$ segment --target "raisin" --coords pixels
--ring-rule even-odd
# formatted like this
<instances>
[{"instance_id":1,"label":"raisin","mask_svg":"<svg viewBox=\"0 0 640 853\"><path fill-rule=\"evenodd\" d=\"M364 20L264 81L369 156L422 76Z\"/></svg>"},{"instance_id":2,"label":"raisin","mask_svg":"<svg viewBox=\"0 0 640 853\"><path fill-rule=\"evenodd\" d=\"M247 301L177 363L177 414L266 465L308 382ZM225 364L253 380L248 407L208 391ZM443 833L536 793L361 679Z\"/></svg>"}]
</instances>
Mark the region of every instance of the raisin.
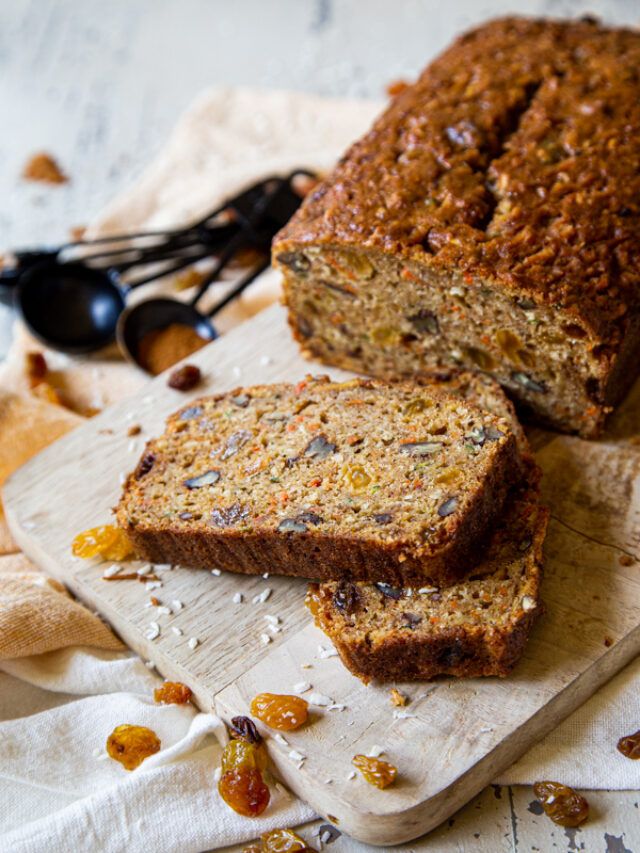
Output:
<instances>
[{"instance_id":1,"label":"raisin","mask_svg":"<svg viewBox=\"0 0 640 853\"><path fill-rule=\"evenodd\" d=\"M341 582L336 589L333 595L333 601L338 610L346 614L352 613L356 608L358 603L359 597L358 591L354 584L347 582Z\"/></svg>"},{"instance_id":2,"label":"raisin","mask_svg":"<svg viewBox=\"0 0 640 853\"><path fill-rule=\"evenodd\" d=\"M154 690L154 700L156 703L169 704L186 704L191 700L192 692L188 686L179 682L172 682L166 681L161 687Z\"/></svg>"},{"instance_id":3,"label":"raisin","mask_svg":"<svg viewBox=\"0 0 640 853\"><path fill-rule=\"evenodd\" d=\"M397 768L385 761L372 757L359 754L354 756L352 763L360 772L366 781L370 784L381 789L385 788L393 783L397 774Z\"/></svg>"},{"instance_id":4,"label":"raisin","mask_svg":"<svg viewBox=\"0 0 640 853\"><path fill-rule=\"evenodd\" d=\"M623 737L618 741L617 748L624 756L630 759L636 760L640 759L640 730L633 734Z\"/></svg>"},{"instance_id":5,"label":"raisin","mask_svg":"<svg viewBox=\"0 0 640 853\"><path fill-rule=\"evenodd\" d=\"M306 844L293 830L286 828L272 830L261 835L262 846L262 853L293 853L307 849Z\"/></svg>"},{"instance_id":6,"label":"raisin","mask_svg":"<svg viewBox=\"0 0 640 853\"><path fill-rule=\"evenodd\" d=\"M190 490L200 488L209 485L213 485L219 481L221 475L220 471L212 469L198 476L186 480L182 483Z\"/></svg>"},{"instance_id":7,"label":"raisin","mask_svg":"<svg viewBox=\"0 0 640 853\"><path fill-rule=\"evenodd\" d=\"M271 728L283 731L291 731L297 729L307 721L308 713L308 704L305 700L298 696L265 693L261 693L254 698L251 704L251 713Z\"/></svg>"},{"instance_id":8,"label":"raisin","mask_svg":"<svg viewBox=\"0 0 640 853\"><path fill-rule=\"evenodd\" d=\"M362 465L348 465L343 467L343 475L351 491L355 493L361 492L371 483L372 479Z\"/></svg>"},{"instance_id":9,"label":"raisin","mask_svg":"<svg viewBox=\"0 0 640 853\"><path fill-rule=\"evenodd\" d=\"M260 815L266 808L270 799L269 789L263 780L262 773L257 768L242 768L238 769L231 769L223 774L218 784L218 791L223 800L237 813L247 817L254 817Z\"/></svg>"},{"instance_id":10,"label":"raisin","mask_svg":"<svg viewBox=\"0 0 640 853\"><path fill-rule=\"evenodd\" d=\"M378 524L385 525L391 523L392 517L391 513L378 513L373 516L374 521Z\"/></svg>"},{"instance_id":11,"label":"raisin","mask_svg":"<svg viewBox=\"0 0 640 853\"><path fill-rule=\"evenodd\" d=\"M545 813L555 823L561 826L573 828L578 826L586 820L589 814L589 806L587 800L573 789L560 783L549 781L542 781L534 784L533 789L535 795L542 805Z\"/></svg>"},{"instance_id":12,"label":"raisin","mask_svg":"<svg viewBox=\"0 0 640 853\"><path fill-rule=\"evenodd\" d=\"M72 551L73 555L84 559L88 559L99 556L107 560L122 561L133 554L133 547L125 532L120 528L114 525L104 525L84 531L76 536L72 543Z\"/></svg>"},{"instance_id":13,"label":"raisin","mask_svg":"<svg viewBox=\"0 0 640 853\"><path fill-rule=\"evenodd\" d=\"M236 716L231 719L231 737L243 739L249 743L256 744L262 742L262 738L256 727L254 722L248 717L244 716Z\"/></svg>"},{"instance_id":14,"label":"raisin","mask_svg":"<svg viewBox=\"0 0 640 853\"><path fill-rule=\"evenodd\" d=\"M27 352L25 359L27 377L29 381L29 387L32 389L45 380L48 372L48 366L44 354L40 352L35 351L31 352Z\"/></svg>"},{"instance_id":15,"label":"raisin","mask_svg":"<svg viewBox=\"0 0 640 853\"><path fill-rule=\"evenodd\" d=\"M407 703L407 697L395 688L392 688L390 695L391 702L394 706L399 707L404 707Z\"/></svg>"},{"instance_id":16,"label":"raisin","mask_svg":"<svg viewBox=\"0 0 640 853\"><path fill-rule=\"evenodd\" d=\"M266 770L268 760L266 750L263 743L252 743L242 739L235 739L230 741L225 747L223 751L221 763L221 769L223 774L233 769L239 769L243 768L256 769L262 771Z\"/></svg>"},{"instance_id":17,"label":"raisin","mask_svg":"<svg viewBox=\"0 0 640 853\"><path fill-rule=\"evenodd\" d=\"M490 370L495 367L495 361L491 355L481 348L475 347L468 347L464 349L467 357L478 367L482 370Z\"/></svg>"},{"instance_id":18,"label":"raisin","mask_svg":"<svg viewBox=\"0 0 640 853\"><path fill-rule=\"evenodd\" d=\"M143 456L138 464L134 475L136 480L140 479L148 473L149 473L153 466L156 458L154 454L150 452L146 452Z\"/></svg>"},{"instance_id":19,"label":"raisin","mask_svg":"<svg viewBox=\"0 0 640 853\"><path fill-rule=\"evenodd\" d=\"M161 747L161 741L151 729L143 726L125 724L116 727L107 739L106 750L110 757L122 764L126 770L131 771L135 769L149 756L159 751Z\"/></svg>"},{"instance_id":20,"label":"raisin","mask_svg":"<svg viewBox=\"0 0 640 853\"><path fill-rule=\"evenodd\" d=\"M197 366L190 364L186 364L181 367L173 371L170 375L167 382L168 386L176 390L183 391L188 391L194 388L201 380L201 371Z\"/></svg>"}]
</instances>

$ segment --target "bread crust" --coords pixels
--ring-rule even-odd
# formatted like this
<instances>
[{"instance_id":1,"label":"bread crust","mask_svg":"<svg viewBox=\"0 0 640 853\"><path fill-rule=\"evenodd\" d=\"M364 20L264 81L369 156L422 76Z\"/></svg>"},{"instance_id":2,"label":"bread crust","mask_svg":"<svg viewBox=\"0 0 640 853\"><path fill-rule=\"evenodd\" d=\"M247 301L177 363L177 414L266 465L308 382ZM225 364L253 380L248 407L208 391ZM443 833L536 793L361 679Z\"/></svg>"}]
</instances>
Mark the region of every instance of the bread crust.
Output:
<instances>
[{"instance_id":1,"label":"bread crust","mask_svg":"<svg viewBox=\"0 0 640 853\"><path fill-rule=\"evenodd\" d=\"M306 349L327 362L370 372L345 346L327 346L326 319L316 322L313 335L304 333L312 318L295 298L303 277L285 259L310 247L364 253L374 265L391 259L412 274L430 281L453 272L473 288L491 287L519 306L530 304L553 320L569 359L579 351L582 361L580 399L566 411L561 396L550 402L510 387L540 418L560 429L590 437L600 433L605 419L636 377L640 341L640 205L640 32L600 26L591 19L568 22L504 17L465 34L424 70L416 83L399 94L366 135L349 149L332 175L315 190L274 242L274 260L283 269L292 329ZM374 365L374 374L388 379L393 371ZM349 311L358 311L357 296ZM381 287L374 277L368 287Z\"/></svg>"}]
</instances>

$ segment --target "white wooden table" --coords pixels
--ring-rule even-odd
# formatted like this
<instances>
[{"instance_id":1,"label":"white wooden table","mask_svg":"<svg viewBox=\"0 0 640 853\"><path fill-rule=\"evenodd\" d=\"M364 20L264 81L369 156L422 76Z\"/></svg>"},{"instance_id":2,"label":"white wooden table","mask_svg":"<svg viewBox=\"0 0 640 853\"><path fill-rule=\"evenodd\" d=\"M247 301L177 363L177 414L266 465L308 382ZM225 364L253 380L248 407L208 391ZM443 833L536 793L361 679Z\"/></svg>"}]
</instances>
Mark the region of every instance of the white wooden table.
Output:
<instances>
[{"instance_id":1,"label":"white wooden table","mask_svg":"<svg viewBox=\"0 0 640 853\"><path fill-rule=\"evenodd\" d=\"M212 84L225 83L301 89L325 94L379 97L389 80L413 76L456 32L486 17L513 11L534 14L573 15L590 12L616 23L640 24L640 4L635 0L520 0L515 4L506 0L279 0L83 0L5 0L0 3L0 112L4 132L0 136L0 249L66 240L70 227L85 224L104 203L136 177L165 140L177 117L199 91ZM531 805L534 796L528 788L489 788L446 824L421 841L396 849L493 853L576 850L628 853L640 850L640 794L636 792L590 792L594 818L581 831L557 829ZM21 167L32 152L43 149L54 154L72 180L59 188L20 181ZM9 344L10 312L0 305L0 358ZM342 837L328 847L337 853L371 849ZM316 846L317 823L302 833Z\"/></svg>"}]
</instances>

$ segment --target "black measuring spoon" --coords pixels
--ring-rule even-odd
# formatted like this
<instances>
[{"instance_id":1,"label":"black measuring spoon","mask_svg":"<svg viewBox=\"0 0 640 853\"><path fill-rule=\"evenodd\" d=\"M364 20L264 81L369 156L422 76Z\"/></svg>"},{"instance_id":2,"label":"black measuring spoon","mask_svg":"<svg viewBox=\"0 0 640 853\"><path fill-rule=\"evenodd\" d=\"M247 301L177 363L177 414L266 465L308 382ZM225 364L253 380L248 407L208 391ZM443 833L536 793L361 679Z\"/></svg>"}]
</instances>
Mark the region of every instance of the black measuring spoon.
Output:
<instances>
[{"instance_id":1,"label":"black measuring spoon","mask_svg":"<svg viewBox=\"0 0 640 853\"><path fill-rule=\"evenodd\" d=\"M247 189L186 228L161 231L149 231L68 243L55 249L16 252L14 268L0 271L0 299L17 307L26 325L35 337L51 348L74 354L86 353L102 348L114 339L118 319L123 311L127 294L136 287L180 270L204 258L224 254L231 241L248 228L253 206L259 202L272 178L267 178ZM122 275L143 264L149 270L140 277L124 281ZM75 249L83 252L80 257L68 259Z\"/></svg>"},{"instance_id":2,"label":"black measuring spoon","mask_svg":"<svg viewBox=\"0 0 640 853\"><path fill-rule=\"evenodd\" d=\"M211 272L205 278L189 303L170 298L156 298L144 301L128 308L122 314L117 325L117 340L125 356L144 370L150 372L145 362L142 343L148 334L161 331L173 325L187 326L207 342L213 340L219 335L210 319L234 299L270 265L269 255L271 242L276 233L290 218L300 205L302 198L294 189L293 183L298 174L312 177L311 173L297 171L285 178L267 179L262 185L260 198L252 199L251 205L239 206L239 216L244 227L231 241ZM197 307L197 303L213 282L217 280L225 267L238 252L246 248L257 250L263 254L263 258L252 271L235 284L221 301L217 302L209 312L203 313Z\"/></svg>"}]
</instances>

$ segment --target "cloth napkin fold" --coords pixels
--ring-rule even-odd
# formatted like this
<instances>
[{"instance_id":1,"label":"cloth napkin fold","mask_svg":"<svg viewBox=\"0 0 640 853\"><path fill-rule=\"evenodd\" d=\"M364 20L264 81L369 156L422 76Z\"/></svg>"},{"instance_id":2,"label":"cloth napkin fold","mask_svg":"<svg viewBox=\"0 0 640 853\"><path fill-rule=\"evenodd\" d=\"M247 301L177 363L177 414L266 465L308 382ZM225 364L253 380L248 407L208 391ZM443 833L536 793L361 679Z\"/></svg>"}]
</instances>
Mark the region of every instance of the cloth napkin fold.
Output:
<instances>
[{"instance_id":1,"label":"cloth napkin fold","mask_svg":"<svg viewBox=\"0 0 640 853\"><path fill-rule=\"evenodd\" d=\"M296 824L313 818L312 810L278 788L264 817L254 821L236 816L219 800L213 779L224 734L219 719L190 707L156 706L151 697L158 678L129 652L117 651L119 642L99 619L38 573L23 555L0 558L0 851L125 850L199 851L250 840L268 827ZM222 88L204 93L184 116L163 151L135 186L114 201L87 231L91 235L184 223L206 212L228 194L272 171L282 173L299 166L325 170L353 138L362 133L380 108L380 103L326 99L301 94ZM640 662L636 660L501 777L501 784L530 783L541 777L556 778L580 788L640 788L640 762L630 762L615 752L616 738L640 728L637 697L640 680ZM25 353L44 349L20 325L0 377L0 482L30 455L83 420L75 414L31 397L25 370ZM113 349L89 358L72 360L45 350L54 382L74 409L100 408L139 389L146 377L120 360ZM114 726L124 722L146 724L160 735L163 749L131 774L104 756L104 742ZM220 317L218 326L225 331L278 297L279 279L268 272ZM0 554L17 550L0 518ZM167 280L145 287L143 296L155 291L175 292L175 281Z\"/></svg>"}]
</instances>

